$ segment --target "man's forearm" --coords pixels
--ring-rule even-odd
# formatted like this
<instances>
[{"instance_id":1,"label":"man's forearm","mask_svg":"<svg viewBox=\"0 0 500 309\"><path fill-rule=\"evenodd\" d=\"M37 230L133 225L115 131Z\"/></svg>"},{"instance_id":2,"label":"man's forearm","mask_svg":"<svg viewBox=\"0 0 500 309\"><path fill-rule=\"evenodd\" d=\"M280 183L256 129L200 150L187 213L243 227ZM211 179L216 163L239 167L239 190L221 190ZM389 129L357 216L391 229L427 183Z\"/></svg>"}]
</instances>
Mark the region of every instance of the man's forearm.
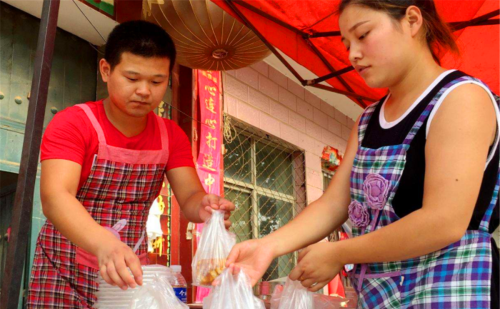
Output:
<instances>
[{"instance_id":1,"label":"man's forearm","mask_svg":"<svg viewBox=\"0 0 500 309\"><path fill-rule=\"evenodd\" d=\"M183 213L187 219L191 222L198 223L203 223L203 221L200 217L200 210L202 202L203 197L206 195L206 191L197 191L190 196L183 205L180 205Z\"/></svg>"},{"instance_id":2,"label":"man's forearm","mask_svg":"<svg viewBox=\"0 0 500 309\"><path fill-rule=\"evenodd\" d=\"M47 218L57 229L60 233L76 245L95 255L100 242L115 236L97 223L90 215L81 203L73 196L69 193L59 193L48 197L44 197L42 202L44 214Z\"/></svg>"}]
</instances>

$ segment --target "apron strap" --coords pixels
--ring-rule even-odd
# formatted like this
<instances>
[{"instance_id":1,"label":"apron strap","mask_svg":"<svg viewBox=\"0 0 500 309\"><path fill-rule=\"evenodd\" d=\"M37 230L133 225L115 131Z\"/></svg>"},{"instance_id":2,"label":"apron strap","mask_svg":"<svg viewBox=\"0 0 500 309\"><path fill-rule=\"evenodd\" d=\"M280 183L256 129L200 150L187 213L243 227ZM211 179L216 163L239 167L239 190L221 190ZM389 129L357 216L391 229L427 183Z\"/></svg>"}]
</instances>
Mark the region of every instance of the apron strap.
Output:
<instances>
[{"instance_id":1,"label":"apron strap","mask_svg":"<svg viewBox=\"0 0 500 309\"><path fill-rule=\"evenodd\" d=\"M385 96L384 98L366 108L361 117L359 122L358 131L358 147L360 147L365 136L366 131L371 118L378 105L385 100Z\"/></svg>"},{"instance_id":2,"label":"apron strap","mask_svg":"<svg viewBox=\"0 0 500 309\"><path fill-rule=\"evenodd\" d=\"M464 76L460 71L456 71L448 75L451 76L454 74L460 74L461 76L452 80L442 87L433 98L419 117L406 137L403 143L406 145L410 145L416 135L431 113L433 109L440 101L444 100L449 92L453 89L452 86L458 83L475 79L469 76Z\"/></svg>"},{"instance_id":3,"label":"apron strap","mask_svg":"<svg viewBox=\"0 0 500 309\"><path fill-rule=\"evenodd\" d=\"M496 186L495 187L493 193L492 199L480 223L479 230L489 233L489 227L492 215L494 210L498 205L499 194L500 188L500 162L499 164L499 168ZM498 122L497 130L497 134L500 134L499 129L500 131L500 97L496 96L495 97L496 102L499 107L496 111L497 115L497 124ZM495 144L494 147L498 148L498 144ZM497 151L497 149L493 149L493 152Z\"/></svg>"},{"instance_id":4,"label":"apron strap","mask_svg":"<svg viewBox=\"0 0 500 309\"><path fill-rule=\"evenodd\" d=\"M163 153L162 157L163 157L165 162L168 161L169 151L169 142L168 133L164 118L160 117L161 116L156 115L157 122L160 130L161 142Z\"/></svg>"},{"instance_id":5,"label":"apron strap","mask_svg":"<svg viewBox=\"0 0 500 309\"><path fill-rule=\"evenodd\" d=\"M87 104L78 104L74 106L77 106L83 110L89 119L97 134L99 142L99 144L104 145L106 145L106 141L104 133L101 126L90 108Z\"/></svg>"}]
</instances>

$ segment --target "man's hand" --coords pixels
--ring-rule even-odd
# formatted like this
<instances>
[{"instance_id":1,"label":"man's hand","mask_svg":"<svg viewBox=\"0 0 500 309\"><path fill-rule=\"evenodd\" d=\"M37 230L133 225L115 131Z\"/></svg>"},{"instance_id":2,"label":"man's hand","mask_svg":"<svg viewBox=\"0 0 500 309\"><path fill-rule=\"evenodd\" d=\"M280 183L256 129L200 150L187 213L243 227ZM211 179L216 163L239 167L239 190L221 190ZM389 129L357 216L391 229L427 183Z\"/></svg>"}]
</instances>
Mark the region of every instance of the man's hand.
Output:
<instances>
[{"instance_id":1,"label":"man's hand","mask_svg":"<svg viewBox=\"0 0 500 309\"><path fill-rule=\"evenodd\" d=\"M110 235L107 235L99 240L96 255L99 262L100 274L107 283L115 286L119 286L122 290L126 290L129 287L134 288L138 285L142 285L142 270L139 258L138 257L129 246L122 242L109 232ZM131 275L128 269L129 267L132 273Z\"/></svg>"},{"instance_id":2,"label":"man's hand","mask_svg":"<svg viewBox=\"0 0 500 309\"><path fill-rule=\"evenodd\" d=\"M211 216L213 210L219 210L224 211L224 223L227 230L231 225L229 218L232 211L234 211L235 207L233 203L227 200L216 195L208 194L203 197L199 214L201 219L206 222Z\"/></svg>"},{"instance_id":3,"label":"man's hand","mask_svg":"<svg viewBox=\"0 0 500 309\"><path fill-rule=\"evenodd\" d=\"M224 210L225 214L224 218L226 228L229 228L231 224L229 220L230 213L236 208L233 203L225 199L215 195L206 193L201 183L198 175L196 171L193 167L180 167L172 169L167 172L167 177L177 200L183 213L189 221L197 223L203 223L209 219L213 210Z\"/></svg>"}]
</instances>

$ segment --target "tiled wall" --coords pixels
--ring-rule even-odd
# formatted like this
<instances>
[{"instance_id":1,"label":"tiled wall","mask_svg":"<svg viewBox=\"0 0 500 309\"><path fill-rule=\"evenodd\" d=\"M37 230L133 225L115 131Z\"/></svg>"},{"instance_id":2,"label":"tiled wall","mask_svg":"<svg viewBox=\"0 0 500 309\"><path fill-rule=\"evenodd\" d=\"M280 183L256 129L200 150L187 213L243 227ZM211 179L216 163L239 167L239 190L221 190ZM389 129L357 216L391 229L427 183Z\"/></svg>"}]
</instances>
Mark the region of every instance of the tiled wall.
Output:
<instances>
[{"instance_id":1,"label":"tiled wall","mask_svg":"<svg viewBox=\"0 0 500 309\"><path fill-rule=\"evenodd\" d=\"M225 112L268 133L287 141L305 150L307 194L309 203L319 198L323 191L323 184L320 157L324 146L328 145L338 149L343 154L345 150L350 131L354 124L354 121L314 95L298 84L264 62L260 62L248 67L237 70L226 72L223 77L225 102L224 106Z\"/></svg>"}]
</instances>

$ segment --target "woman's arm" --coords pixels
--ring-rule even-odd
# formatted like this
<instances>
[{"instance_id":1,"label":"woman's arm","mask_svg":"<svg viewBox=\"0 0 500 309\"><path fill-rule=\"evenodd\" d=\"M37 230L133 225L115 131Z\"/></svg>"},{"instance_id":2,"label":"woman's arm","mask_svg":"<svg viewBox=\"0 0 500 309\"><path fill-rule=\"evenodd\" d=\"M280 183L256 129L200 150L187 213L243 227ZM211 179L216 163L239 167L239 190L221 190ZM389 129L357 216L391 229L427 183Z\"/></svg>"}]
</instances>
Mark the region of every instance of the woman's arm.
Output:
<instances>
[{"instance_id":1,"label":"woman's arm","mask_svg":"<svg viewBox=\"0 0 500 309\"><path fill-rule=\"evenodd\" d=\"M236 269L243 268L250 278L252 285L255 285L265 272L274 258L302 248L318 241L324 238L346 221L348 216L347 211L350 200L350 175L357 148L358 141L357 131L359 119L352 130L343 161L332 180L326 192L316 201L307 206L297 217L287 224L264 238L246 241L235 245L227 259L227 266L233 265Z\"/></svg>"}]
</instances>

